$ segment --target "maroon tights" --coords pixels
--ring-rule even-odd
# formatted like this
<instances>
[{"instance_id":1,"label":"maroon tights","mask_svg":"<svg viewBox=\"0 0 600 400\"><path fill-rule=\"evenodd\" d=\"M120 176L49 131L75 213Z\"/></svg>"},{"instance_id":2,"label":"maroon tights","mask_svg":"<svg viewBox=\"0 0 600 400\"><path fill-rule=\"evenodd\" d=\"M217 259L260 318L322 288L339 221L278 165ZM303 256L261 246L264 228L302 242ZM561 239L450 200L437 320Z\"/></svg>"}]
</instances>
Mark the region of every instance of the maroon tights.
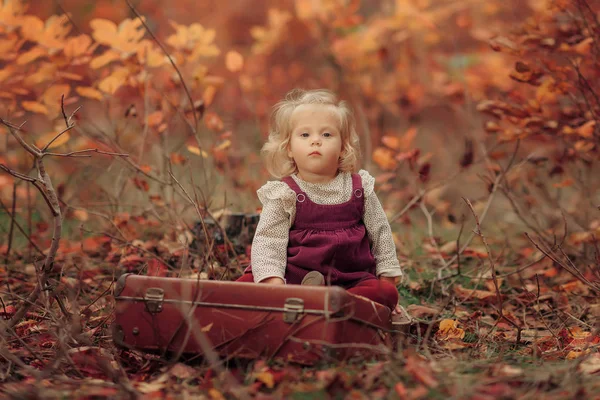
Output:
<instances>
[{"instance_id":1,"label":"maroon tights","mask_svg":"<svg viewBox=\"0 0 600 400\"><path fill-rule=\"evenodd\" d=\"M369 279L360 282L354 286L347 289L348 293L365 297L371 300L384 305L393 310L394 310L398 302L399 298L398 292L395 286L389 282L377 279ZM253 276L251 272L247 272L238 279L237 282L247 282L251 283L254 282Z\"/></svg>"}]
</instances>

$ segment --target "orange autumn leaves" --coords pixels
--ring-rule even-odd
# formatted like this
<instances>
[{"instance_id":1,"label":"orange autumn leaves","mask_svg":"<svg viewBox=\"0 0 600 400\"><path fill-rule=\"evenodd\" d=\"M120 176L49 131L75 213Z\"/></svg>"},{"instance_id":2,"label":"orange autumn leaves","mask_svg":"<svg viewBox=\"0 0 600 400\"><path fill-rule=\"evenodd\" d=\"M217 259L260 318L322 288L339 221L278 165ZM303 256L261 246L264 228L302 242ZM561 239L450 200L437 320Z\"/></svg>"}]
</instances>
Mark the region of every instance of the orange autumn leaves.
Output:
<instances>
[{"instance_id":1,"label":"orange autumn leaves","mask_svg":"<svg viewBox=\"0 0 600 400\"><path fill-rule=\"evenodd\" d=\"M23 110L52 117L56 116L59 110L53 105L64 95L66 99L71 95L101 101L114 94L123 86L138 87L147 81L164 82L151 76L170 76L173 72L167 57L154 41L146 37L146 30L139 18L126 19L118 23L100 18L93 19L89 26L92 33L73 35L71 22L66 15L54 15L44 21L35 15L27 15L24 2L20 0L2 0L0 4L0 58L7 61L0 69L0 82L4 89L0 97L0 107L8 107L17 118ZM175 32L167 37L165 41L180 68L199 82L206 77L206 68L201 62L219 55L220 51L214 43L216 31L204 28L198 23L187 26L170 22ZM243 66L243 58L240 53L230 52L227 56L227 68L237 73ZM57 95L57 88L62 89L54 101L47 101L47 94ZM78 101L74 98L68 102Z\"/></svg>"},{"instance_id":2,"label":"orange autumn leaves","mask_svg":"<svg viewBox=\"0 0 600 400\"><path fill-rule=\"evenodd\" d=\"M414 161L419 154L418 150L412 149L412 145L417 134L417 128L413 126L401 135L396 135L390 132L382 137L381 139L383 146L377 147L374 151L372 156L375 163L383 170L393 170L401 163L406 160Z\"/></svg>"}]
</instances>

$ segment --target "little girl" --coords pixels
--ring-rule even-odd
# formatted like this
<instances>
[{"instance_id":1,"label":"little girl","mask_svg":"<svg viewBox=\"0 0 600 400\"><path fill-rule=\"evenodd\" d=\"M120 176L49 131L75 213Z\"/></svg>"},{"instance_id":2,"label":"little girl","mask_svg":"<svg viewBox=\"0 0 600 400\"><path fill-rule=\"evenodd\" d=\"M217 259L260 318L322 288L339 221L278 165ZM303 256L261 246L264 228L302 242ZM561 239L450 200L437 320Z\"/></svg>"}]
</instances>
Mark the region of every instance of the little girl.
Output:
<instances>
[{"instance_id":1,"label":"little girl","mask_svg":"<svg viewBox=\"0 0 600 400\"><path fill-rule=\"evenodd\" d=\"M262 150L268 171L281 181L270 181L256 192L263 206L251 249L251 265L237 281L276 284L326 284L342 286L350 293L363 296L387 306L396 313L400 312L396 284L402 274L387 218L374 190L375 179L365 170L358 171L359 153L359 139L355 129L354 119L347 104L327 90L293 90L274 108L272 130Z\"/></svg>"}]
</instances>

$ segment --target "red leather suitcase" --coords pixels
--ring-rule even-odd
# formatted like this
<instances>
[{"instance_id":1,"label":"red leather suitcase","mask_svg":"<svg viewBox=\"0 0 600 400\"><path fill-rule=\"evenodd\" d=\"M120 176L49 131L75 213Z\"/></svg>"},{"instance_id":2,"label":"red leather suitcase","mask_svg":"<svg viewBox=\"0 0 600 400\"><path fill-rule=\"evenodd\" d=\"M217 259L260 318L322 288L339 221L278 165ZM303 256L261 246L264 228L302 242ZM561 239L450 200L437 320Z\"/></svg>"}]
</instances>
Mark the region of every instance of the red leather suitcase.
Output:
<instances>
[{"instance_id":1,"label":"red leather suitcase","mask_svg":"<svg viewBox=\"0 0 600 400\"><path fill-rule=\"evenodd\" d=\"M140 350L203 355L207 346L203 339L207 338L216 353L226 358L275 358L310 365L323 358L347 359L355 356L370 357L386 353L391 343L390 309L362 297L352 295L340 287L262 284L156 277L126 274L118 280L115 290L116 305L113 338L116 345Z\"/></svg>"}]
</instances>

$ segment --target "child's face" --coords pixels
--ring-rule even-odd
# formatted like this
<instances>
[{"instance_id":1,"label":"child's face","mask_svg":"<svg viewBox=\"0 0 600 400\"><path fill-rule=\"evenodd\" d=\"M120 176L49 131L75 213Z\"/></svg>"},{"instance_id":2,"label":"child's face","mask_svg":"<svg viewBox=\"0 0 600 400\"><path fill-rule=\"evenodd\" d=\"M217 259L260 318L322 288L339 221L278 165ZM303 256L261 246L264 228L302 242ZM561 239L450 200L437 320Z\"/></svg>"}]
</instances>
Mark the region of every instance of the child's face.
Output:
<instances>
[{"instance_id":1,"label":"child's face","mask_svg":"<svg viewBox=\"0 0 600 400\"><path fill-rule=\"evenodd\" d=\"M299 175L302 179L311 178L316 179L323 178L332 178L336 176L342 149L342 142L339 118L332 106L314 104L298 106L292 115L292 127L288 155L293 158L299 171Z\"/></svg>"}]
</instances>

